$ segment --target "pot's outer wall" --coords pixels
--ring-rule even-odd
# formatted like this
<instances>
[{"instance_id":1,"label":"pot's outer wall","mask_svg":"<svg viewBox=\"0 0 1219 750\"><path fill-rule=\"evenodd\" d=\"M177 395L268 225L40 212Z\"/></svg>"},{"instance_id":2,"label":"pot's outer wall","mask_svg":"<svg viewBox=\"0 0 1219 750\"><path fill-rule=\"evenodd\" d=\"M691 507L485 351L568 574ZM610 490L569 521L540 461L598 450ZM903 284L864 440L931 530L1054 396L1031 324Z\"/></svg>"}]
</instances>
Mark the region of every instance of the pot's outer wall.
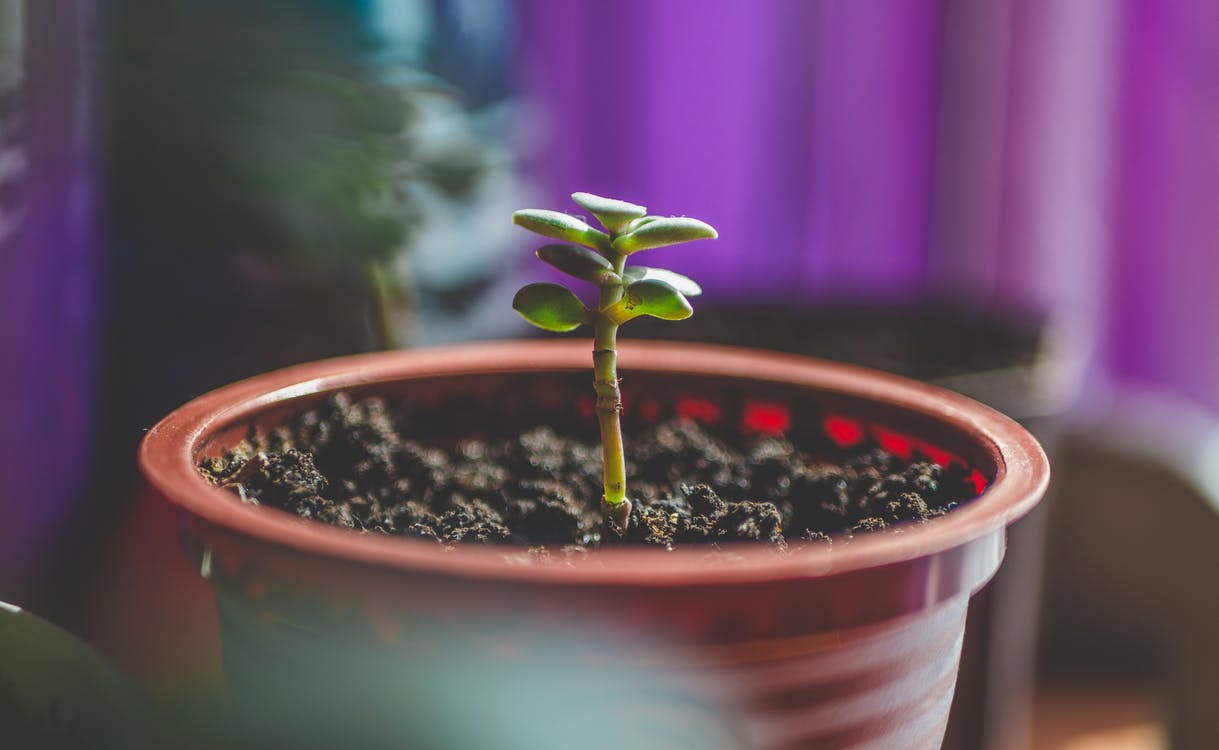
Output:
<instances>
[{"instance_id":1,"label":"pot's outer wall","mask_svg":"<svg viewBox=\"0 0 1219 750\"><path fill-rule=\"evenodd\" d=\"M692 384L704 378L735 383L769 401L777 394L804 392L829 410L926 439L977 467L990 486L985 496L935 521L896 533L858 536L849 545L816 545L797 555L777 556L764 549L741 549L732 566L707 566L702 555L626 549L599 552L589 563L562 566L504 566L502 548L466 548L452 555L427 542L359 534L301 520L279 512L236 502L230 492L211 486L195 469L198 456L220 450L214 435L236 441L261 414L277 416L302 408L336 390L409 393L412 400L426 400L432 388L460 388L466 378L493 380L492 374L586 371L590 353L584 342L525 342L459 346L341 358L281 370L234 384L191 401L151 429L140 447L140 467L154 488L194 517L251 538L320 555L406 571L540 583L638 587L809 579L898 564L951 549L998 532L1037 505L1050 478L1045 455L1032 437L1015 422L963 396L890 375L798 357L728 348L638 342L621 346L622 373L627 380L671 374L675 383Z\"/></svg>"},{"instance_id":2,"label":"pot's outer wall","mask_svg":"<svg viewBox=\"0 0 1219 750\"><path fill-rule=\"evenodd\" d=\"M227 679L238 704L257 707L256 723L275 739L323 747L359 739L359 746L588 748L936 748L940 746L953 693L968 597L963 594L911 616L871 625L810 633L798 638L755 640L743 635L773 619L767 610L733 598L737 615L721 623L715 647L641 633L633 617L655 602L640 600L611 618L597 620L583 602L552 596L548 603L518 602L493 613L508 597L491 596L481 617L434 609L439 601L481 598L488 589L417 588L411 593L423 606L414 611L306 600L259 587L257 597L218 578L216 586ZM285 724L295 733L285 737L264 726ZM687 622L703 614L696 604L681 615ZM332 719L338 712L348 723L337 731ZM459 720L478 705L478 721ZM606 721L605 707L611 706L616 720ZM625 623L632 632L613 631Z\"/></svg>"},{"instance_id":3,"label":"pot's outer wall","mask_svg":"<svg viewBox=\"0 0 1219 750\"><path fill-rule=\"evenodd\" d=\"M511 654L548 653L545 643L576 642L575 653L554 666L564 675L587 667L589 647L615 665L652 665L634 677L645 683L665 674L689 687L669 691L703 703L725 722L726 747L939 747L952 695L968 597L992 576L1002 558L1005 526L1036 505L1049 478L1044 453L1016 423L963 397L879 373L788 356L709 347L639 344L621 347L627 393L672 387L710 392L727 387L766 402L811 400L822 410L924 439L972 464L990 485L986 495L933 522L782 555L748 546L710 561L702 550L607 550L572 565L508 565L505 547L444 551L434 543L357 534L241 503L203 480L195 470L196 460L242 438L251 422L264 427L336 389L404 395L421 402L464 388L494 392L495 379L532 371L583 373L590 352L584 342L530 342L380 354L317 363L265 375L203 396L156 425L141 447L140 464L153 486L186 511L188 542L202 569L216 584L229 680L238 691L273 676L349 696L351 682L296 674L330 663L298 649L284 657L285 639L310 641L318 654L374 643L376 671L399 676L436 649L436 636L462 653L489 653L491 674L512 674ZM422 738L445 746L464 747L463 741ZM320 693L296 707L334 698Z\"/></svg>"}]
</instances>

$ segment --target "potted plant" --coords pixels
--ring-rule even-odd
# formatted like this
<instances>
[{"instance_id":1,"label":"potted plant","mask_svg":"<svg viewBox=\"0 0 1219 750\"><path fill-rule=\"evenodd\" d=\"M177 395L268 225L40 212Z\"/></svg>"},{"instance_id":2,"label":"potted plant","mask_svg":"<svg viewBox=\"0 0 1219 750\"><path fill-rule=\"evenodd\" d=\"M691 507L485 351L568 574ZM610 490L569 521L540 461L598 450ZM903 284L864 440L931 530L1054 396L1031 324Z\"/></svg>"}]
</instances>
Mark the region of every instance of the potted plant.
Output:
<instances>
[{"instance_id":1,"label":"potted plant","mask_svg":"<svg viewBox=\"0 0 1219 750\"><path fill-rule=\"evenodd\" d=\"M151 429L140 449L140 466L153 487L183 509L185 539L216 592L227 678L248 719L292 742L360 742L363 746L714 747L938 747L953 691L968 599L995 573L1003 554L1005 527L1038 503L1049 477L1044 455L1031 436L1011 420L961 396L881 373L780 354L651 342L613 346L612 328L638 312L682 318L697 287L683 277L626 267L624 257L639 248L715 235L707 225L687 219L650 219L639 206L576 194L608 231L553 212L520 212L516 222L591 251L542 249L543 260L601 287L595 310L554 286L525 287L514 304L525 317L556 329L587 321L595 326L596 391L588 394L588 344L570 341L497 343L369 355L311 363L249 379L192 400ZM909 481L952 475L986 492L946 513L872 532L789 540L766 523L780 515L772 503L734 503L759 515L735 517L699 488L683 488L685 506L710 505L711 525L682 527L706 540L722 540L725 528L776 544L635 545L620 543L680 523L665 501L627 504L614 440L674 414L700 419L730 441L750 432L771 435L768 445L815 445L826 453L869 445L939 469ZM418 478L445 464L433 450L460 444L462 481L491 497L504 473L478 474L491 445L536 424L574 427L582 410L609 436L599 534L578 523L564 532L614 540L595 550L439 543L457 537L503 538L481 498L464 497L442 516L412 506L392 511L359 485L361 478L395 470L395 491L426 494ZM355 474L338 480L350 502L336 509L319 504L325 481L305 454L290 447L303 431L312 433L331 456L354 451ZM409 445L361 452L334 430L323 411L362 434L408 430ZM368 529L401 531L408 539L332 527L298 514L354 526L353 512ZM565 459L543 450L526 461L534 471L560 470ZM522 514L550 512L540 499L500 497ZM609 361L620 356L630 386L622 399ZM536 476L530 485L541 498L555 489ZM808 468L806 488L833 476ZM231 490L249 485L251 502L240 502ZM264 506L292 503L297 516Z\"/></svg>"}]
</instances>

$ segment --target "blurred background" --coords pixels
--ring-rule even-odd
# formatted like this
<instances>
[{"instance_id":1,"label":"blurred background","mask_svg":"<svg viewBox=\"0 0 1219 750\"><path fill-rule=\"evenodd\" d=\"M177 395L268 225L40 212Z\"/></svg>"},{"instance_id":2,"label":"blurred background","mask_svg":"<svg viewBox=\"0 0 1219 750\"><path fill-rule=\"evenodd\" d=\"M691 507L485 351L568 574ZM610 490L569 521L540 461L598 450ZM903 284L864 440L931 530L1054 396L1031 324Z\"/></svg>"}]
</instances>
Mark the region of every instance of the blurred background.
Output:
<instances>
[{"instance_id":1,"label":"blurred background","mask_svg":"<svg viewBox=\"0 0 1219 750\"><path fill-rule=\"evenodd\" d=\"M709 220L721 231L717 244L656 252L655 262L698 278L706 293L688 325L641 327L637 334L757 345L869 364L959 389L1024 420L1050 449L1056 479L1044 509L1013 530L1007 565L972 612L948 747L983 749L1219 748L1219 590L1219 4L1209 0L614 0L0 0L0 599L35 611L79 636L159 696L207 696L220 682L211 592L178 554L174 514L140 493L133 453L143 431L175 406L215 386L290 363L375 349L532 335L506 311L515 288L544 272L508 216L520 206L570 207L568 194L581 189Z\"/></svg>"}]
</instances>

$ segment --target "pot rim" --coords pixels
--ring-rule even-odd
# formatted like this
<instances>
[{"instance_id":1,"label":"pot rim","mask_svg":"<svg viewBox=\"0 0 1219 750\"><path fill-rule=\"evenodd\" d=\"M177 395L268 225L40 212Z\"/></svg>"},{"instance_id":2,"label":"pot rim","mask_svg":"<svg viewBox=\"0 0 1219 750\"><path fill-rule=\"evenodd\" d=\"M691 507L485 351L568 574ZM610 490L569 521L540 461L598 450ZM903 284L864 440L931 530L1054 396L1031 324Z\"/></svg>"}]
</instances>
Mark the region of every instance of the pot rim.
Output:
<instances>
[{"instance_id":1,"label":"pot rim","mask_svg":"<svg viewBox=\"0 0 1219 750\"><path fill-rule=\"evenodd\" d=\"M929 522L906 527L899 533L869 533L855 536L849 544L815 545L782 554L763 546L736 545L731 550L731 562L708 563L706 549L615 548L598 550L569 564L509 564L504 557L527 549L521 546L460 546L449 551L430 541L362 533L299 518L283 511L240 503L229 491L211 485L195 468L196 445L215 431L286 400L335 390L455 374L517 373L534 370L580 370L589 358L588 341L489 342L349 356L303 364L255 376L201 395L169 414L149 430L139 446L138 461L144 477L158 492L201 522L252 539L314 555L386 568L467 578L573 585L627 586L718 585L816 578L907 562L953 549L1002 529L1031 510L1046 492L1050 470L1044 450L1022 426L996 411L957 393L886 373L794 355L730 347L646 341L625 342L619 348L624 370L741 378L756 382L783 382L883 403L888 407L941 421L972 438L995 463L995 475L983 496Z\"/></svg>"}]
</instances>

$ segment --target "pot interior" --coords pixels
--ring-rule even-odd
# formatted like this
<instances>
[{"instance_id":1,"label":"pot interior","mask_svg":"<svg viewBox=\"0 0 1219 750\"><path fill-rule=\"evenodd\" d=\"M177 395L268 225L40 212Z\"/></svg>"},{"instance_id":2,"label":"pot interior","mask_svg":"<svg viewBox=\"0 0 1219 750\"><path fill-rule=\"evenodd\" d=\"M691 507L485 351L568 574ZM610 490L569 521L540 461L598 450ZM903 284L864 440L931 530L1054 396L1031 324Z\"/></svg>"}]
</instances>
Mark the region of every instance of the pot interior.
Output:
<instances>
[{"instance_id":1,"label":"pot interior","mask_svg":"<svg viewBox=\"0 0 1219 750\"><path fill-rule=\"evenodd\" d=\"M838 390L812 388L806 384L708 374L660 372L625 368L623 372L623 429L629 434L649 424L674 417L692 418L729 443L757 435L784 436L802 451L828 459L867 443L907 458L920 455L943 465L956 461L967 466L980 491L995 479L997 468L994 448L956 425L927 412ZM193 460L221 455L249 435L271 429L342 390L355 398L378 395L390 401L398 417L401 435L426 445L448 446L465 438L511 438L525 428L546 424L563 433L593 441L597 439L590 371L551 369L543 371L486 372L420 376L364 382L336 383L302 395L274 396L241 404L225 413L193 445Z\"/></svg>"}]
</instances>

